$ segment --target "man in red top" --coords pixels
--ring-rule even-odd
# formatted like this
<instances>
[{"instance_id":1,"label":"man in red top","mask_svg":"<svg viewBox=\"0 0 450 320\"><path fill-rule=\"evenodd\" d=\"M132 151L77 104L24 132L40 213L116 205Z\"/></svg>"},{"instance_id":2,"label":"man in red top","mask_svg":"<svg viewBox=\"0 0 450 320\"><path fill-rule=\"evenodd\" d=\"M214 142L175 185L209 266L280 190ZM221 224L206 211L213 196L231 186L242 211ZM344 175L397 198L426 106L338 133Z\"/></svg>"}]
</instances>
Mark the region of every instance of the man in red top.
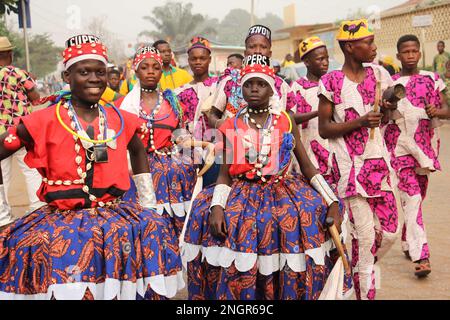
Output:
<instances>
[{"instance_id":1,"label":"man in red top","mask_svg":"<svg viewBox=\"0 0 450 320\"><path fill-rule=\"evenodd\" d=\"M13 50L14 48L6 37L0 37L0 134L4 133L12 126L19 117L27 115L32 112L32 102L39 100L39 94L36 89L36 84L29 74L25 71L13 66ZM26 153L25 149L20 149L14 156L17 160L22 171L25 176L31 211L41 207L45 204L39 201L36 193L41 183L41 178L38 172L34 169L30 169L24 162L24 158ZM12 162L12 156L1 162L1 168L3 173L4 187L0 192L4 192L7 200L7 194L12 174L11 168ZM9 223L12 217L0 217L0 225ZM7 202L0 204L2 206L9 206Z\"/></svg>"}]
</instances>

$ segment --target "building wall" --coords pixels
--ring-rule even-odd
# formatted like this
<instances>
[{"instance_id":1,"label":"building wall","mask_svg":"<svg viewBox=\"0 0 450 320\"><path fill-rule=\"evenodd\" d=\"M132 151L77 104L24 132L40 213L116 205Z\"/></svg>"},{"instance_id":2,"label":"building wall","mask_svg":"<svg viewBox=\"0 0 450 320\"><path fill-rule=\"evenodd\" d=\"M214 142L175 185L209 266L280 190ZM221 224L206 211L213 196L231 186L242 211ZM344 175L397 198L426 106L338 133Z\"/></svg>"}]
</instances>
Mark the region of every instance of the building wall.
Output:
<instances>
[{"instance_id":1,"label":"building wall","mask_svg":"<svg viewBox=\"0 0 450 320\"><path fill-rule=\"evenodd\" d=\"M284 60L285 56L289 53L293 54L295 52L294 48L294 44L293 39L289 38L287 39L277 40L273 40L272 49L272 58L279 61L280 63Z\"/></svg>"},{"instance_id":2,"label":"building wall","mask_svg":"<svg viewBox=\"0 0 450 320\"><path fill-rule=\"evenodd\" d=\"M420 8L410 12L389 16L385 16L381 18L381 29L375 30L376 42L379 54L390 55L395 58L397 52L396 45L397 41L402 35L409 34L416 34L421 40L421 29L412 27L412 22L413 16L422 15L433 15L433 25L429 27L425 28L425 37L426 41L423 45L425 49L425 58L426 66L431 66L434 57L437 53L436 45L439 40L445 40L448 52L450 49L450 2L447 2L424 8ZM318 36L325 36L327 43L334 42L334 47L330 49L330 54L338 61L342 63L344 58L337 41L328 39L330 34L337 35L338 27L317 33ZM422 60L419 65L422 66ZM315 35L311 33L309 36Z\"/></svg>"}]
</instances>

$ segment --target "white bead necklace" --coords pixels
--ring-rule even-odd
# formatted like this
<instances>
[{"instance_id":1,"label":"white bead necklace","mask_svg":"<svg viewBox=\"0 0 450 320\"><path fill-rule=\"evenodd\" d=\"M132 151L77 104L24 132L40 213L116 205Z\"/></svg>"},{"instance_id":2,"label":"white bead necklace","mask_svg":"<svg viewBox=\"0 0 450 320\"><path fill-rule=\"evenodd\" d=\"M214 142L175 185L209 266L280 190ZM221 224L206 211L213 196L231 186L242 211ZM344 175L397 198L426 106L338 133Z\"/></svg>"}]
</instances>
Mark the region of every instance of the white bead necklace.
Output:
<instances>
[{"instance_id":1,"label":"white bead necklace","mask_svg":"<svg viewBox=\"0 0 450 320\"><path fill-rule=\"evenodd\" d=\"M268 157L270 153L271 149L272 137L271 137L274 130L278 123L280 115L276 115L271 124L270 124L268 129L264 128L259 124L252 118L250 116L249 112L246 112L244 117L257 127L258 130L262 130L263 132L262 134L263 136L261 149L258 155L257 160L255 164L255 169L251 170L260 178L263 183L267 182L267 179L263 175L263 170L268 164ZM273 114L271 108L267 108L270 113L269 116ZM247 122L248 127L250 127Z\"/></svg>"},{"instance_id":2,"label":"white bead necklace","mask_svg":"<svg viewBox=\"0 0 450 320\"><path fill-rule=\"evenodd\" d=\"M92 168L92 163L94 159L91 159L86 153L86 158L90 161L86 163L86 171L83 171L81 166L82 160L81 151L82 147L77 136L72 135L75 143L75 151L76 153L75 162L77 166L77 173L80 178L72 181L70 180L55 180L48 180L47 178L43 178L43 182L51 186L55 185L58 186L64 185L65 186L77 185L81 185L83 192L87 194L91 202L97 202L98 206L102 207L109 206L113 204L113 202L104 203L98 200L96 196L91 194L89 186L86 185L87 171L90 171ZM104 117L103 112L99 112L99 129L100 133L99 136L100 140L105 129L105 121ZM66 102L63 107L68 110L68 114L71 119L71 127L73 131L77 130L74 115L69 109L69 106Z\"/></svg>"},{"instance_id":3,"label":"white bead necklace","mask_svg":"<svg viewBox=\"0 0 450 320\"><path fill-rule=\"evenodd\" d=\"M147 124L144 123L141 127L141 140L144 140L147 133L149 134L150 144L151 149L153 149L156 154L165 156L169 156L175 154L175 152L164 152L157 150L154 139L154 135L153 122L155 121L155 117L159 112L163 103L163 93L159 92L158 102L153 111L151 115L148 115L143 109L140 105L140 110L141 118L147 121Z\"/></svg>"}]
</instances>

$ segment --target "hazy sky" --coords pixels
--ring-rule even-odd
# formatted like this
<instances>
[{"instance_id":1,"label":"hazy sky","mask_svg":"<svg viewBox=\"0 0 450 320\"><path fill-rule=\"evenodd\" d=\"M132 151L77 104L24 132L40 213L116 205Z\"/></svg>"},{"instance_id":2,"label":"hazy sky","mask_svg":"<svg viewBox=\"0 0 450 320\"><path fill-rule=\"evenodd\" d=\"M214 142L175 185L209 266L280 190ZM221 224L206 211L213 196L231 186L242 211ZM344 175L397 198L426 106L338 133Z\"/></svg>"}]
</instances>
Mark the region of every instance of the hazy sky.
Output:
<instances>
[{"instance_id":1,"label":"hazy sky","mask_svg":"<svg viewBox=\"0 0 450 320\"><path fill-rule=\"evenodd\" d=\"M119 1L107 0L31 0L32 32L41 33L45 32L50 33L55 41L62 46L65 39L83 30L76 29L76 20L71 18L76 17L73 13L79 7L81 25L86 25L92 17L106 15L108 19L108 28L122 39L128 43L134 43L139 32L154 28L151 24L143 20L142 16L150 14L153 7L163 4L165 1L145 0L123 0ZM283 7L295 2L297 7L296 19L298 24L311 24L323 22L332 22L340 18L344 18L351 12L360 8L364 9L374 5L383 10L402 3L407 0L371 0L367 1L355 0L282 0L273 1L267 0L255 0L255 13L259 16L264 16L268 11L283 17ZM250 10L250 0L228 0L224 1L202 0L180 0L185 3L191 2L194 6L194 12L205 14L211 17L221 19L233 8L241 8Z\"/></svg>"}]
</instances>

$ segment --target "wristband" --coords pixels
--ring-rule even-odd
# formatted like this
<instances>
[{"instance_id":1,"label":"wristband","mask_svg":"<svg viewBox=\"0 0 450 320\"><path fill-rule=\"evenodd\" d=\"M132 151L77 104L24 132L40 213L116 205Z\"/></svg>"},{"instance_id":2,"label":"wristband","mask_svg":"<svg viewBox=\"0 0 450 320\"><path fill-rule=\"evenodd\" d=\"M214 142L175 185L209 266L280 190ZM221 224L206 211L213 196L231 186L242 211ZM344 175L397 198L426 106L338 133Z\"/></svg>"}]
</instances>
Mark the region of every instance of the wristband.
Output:
<instances>
[{"instance_id":1,"label":"wristband","mask_svg":"<svg viewBox=\"0 0 450 320\"><path fill-rule=\"evenodd\" d=\"M318 174L312 178L310 183L319 194L323 197L326 202L328 206L330 206L334 203L339 201L337 197L322 175Z\"/></svg>"},{"instance_id":2,"label":"wristband","mask_svg":"<svg viewBox=\"0 0 450 320\"><path fill-rule=\"evenodd\" d=\"M140 205L145 208L150 209L157 209L157 203L153 185L152 176L150 173L145 173L133 176L133 179L135 183L137 190Z\"/></svg>"},{"instance_id":3,"label":"wristband","mask_svg":"<svg viewBox=\"0 0 450 320\"><path fill-rule=\"evenodd\" d=\"M211 204L210 209L211 209L216 206L220 206L225 210L228 199L230 193L232 189L228 185L222 184L220 184L215 187Z\"/></svg>"}]
</instances>

